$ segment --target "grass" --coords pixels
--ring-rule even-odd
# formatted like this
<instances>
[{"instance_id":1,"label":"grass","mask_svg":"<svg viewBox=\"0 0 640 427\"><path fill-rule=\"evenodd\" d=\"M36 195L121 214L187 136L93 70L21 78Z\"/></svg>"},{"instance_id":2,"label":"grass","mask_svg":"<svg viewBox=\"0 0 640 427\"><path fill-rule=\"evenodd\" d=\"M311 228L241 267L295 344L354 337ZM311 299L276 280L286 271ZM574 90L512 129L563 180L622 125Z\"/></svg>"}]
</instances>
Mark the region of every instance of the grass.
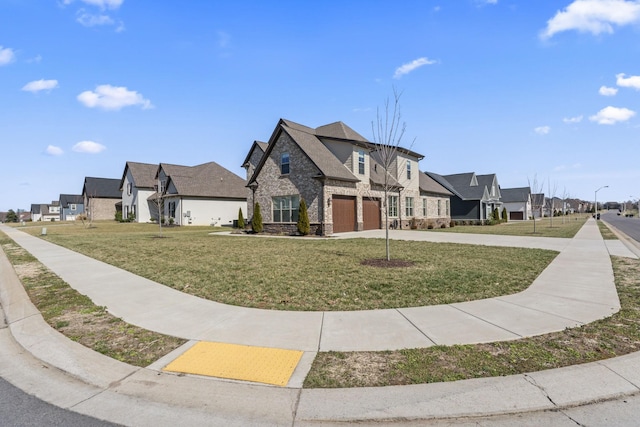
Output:
<instances>
[{"instance_id":1,"label":"grass","mask_svg":"<svg viewBox=\"0 0 640 427\"><path fill-rule=\"evenodd\" d=\"M545 335L518 340L474 345L442 346L398 351L345 353L339 352L319 353L305 381L304 388L331 387L361 387L426 383L523 373L589 362L617 356L640 350L640 260L612 257L615 280L621 304L621 310L612 316L583 326ZM91 348L132 364L143 367L185 341L141 330L109 315L103 308L94 306L87 298L76 293L0 232L0 245L8 255L32 297L51 325L69 335L70 325L77 324L75 339ZM95 328L93 322L114 326L108 331ZM148 228L133 226L130 231L138 230L148 237ZM122 234L123 239L130 232L125 228L113 232ZM174 239L177 235L170 231L167 237ZM153 242L166 240L149 238ZM136 356L144 351L145 357Z\"/></svg>"},{"instance_id":2,"label":"grass","mask_svg":"<svg viewBox=\"0 0 640 427\"><path fill-rule=\"evenodd\" d=\"M321 311L395 308L459 302L515 293L525 289L556 256L554 251L423 242L391 241L391 253L394 258L412 261L415 265L405 268L383 268L361 265L362 260L384 257L384 241L367 239L338 240L311 238L280 239L251 236L211 236L211 227L185 227L164 229L162 239L158 238L158 226L142 224L99 223L89 229L79 226L49 227L45 239L187 293L228 304L268 309ZM36 227L30 230L35 235L40 229Z\"/></svg>"},{"instance_id":3,"label":"grass","mask_svg":"<svg viewBox=\"0 0 640 427\"><path fill-rule=\"evenodd\" d=\"M616 284L621 302L621 310L612 316L577 328L567 329L563 331L519 340L471 345L437 346L427 348L382 352L360 352L350 353L332 352L318 353L304 384L306 388L364 387L429 383L486 377L511 375L585 363L623 355L640 350L640 260L612 257Z\"/></svg>"},{"instance_id":4,"label":"grass","mask_svg":"<svg viewBox=\"0 0 640 427\"><path fill-rule=\"evenodd\" d=\"M482 226L472 225L458 225L451 228L427 230L430 232L444 232L506 235L525 236L548 237L571 238L575 235L584 224L587 218L585 216L573 215L564 217L544 218L535 220L535 234L534 231L534 221L515 221L493 225Z\"/></svg>"},{"instance_id":5,"label":"grass","mask_svg":"<svg viewBox=\"0 0 640 427\"><path fill-rule=\"evenodd\" d=\"M604 240L618 240L617 236L616 236L610 228L606 225L604 221L597 221L598 226L601 234Z\"/></svg>"},{"instance_id":6,"label":"grass","mask_svg":"<svg viewBox=\"0 0 640 427\"><path fill-rule=\"evenodd\" d=\"M48 324L70 338L85 346L115 359L143 368L186 342L185 340L160 334L130 325L108 313L104 307L97 306L87 297L77 292L49 270L0 231L0 246L14 267L30 298Z\"/></svg>"}]
</instances>

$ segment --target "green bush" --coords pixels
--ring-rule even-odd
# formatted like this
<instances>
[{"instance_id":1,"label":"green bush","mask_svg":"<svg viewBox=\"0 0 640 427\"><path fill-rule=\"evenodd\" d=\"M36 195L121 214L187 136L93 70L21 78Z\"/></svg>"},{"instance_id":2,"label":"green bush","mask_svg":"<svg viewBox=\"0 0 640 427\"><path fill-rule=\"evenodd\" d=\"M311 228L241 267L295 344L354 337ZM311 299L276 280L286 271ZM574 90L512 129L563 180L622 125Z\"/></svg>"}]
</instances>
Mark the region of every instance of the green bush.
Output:
<instances>
[{"instance_id":1,"label":"green bush","mask_svg":"<svg viewBox=\"0 0 640 427\"><path fill-rule=\"evenodd\" d=\"M310 226L307 209L306 203L303 198L300 201L298 212L297 230L302 236L310 234Z\"/></svg>"},{"instance_id":2,"label":"green bush","mask_svg":"<svg viewBox=\"0 0 640 427\"><path fill-rule=\"evenodd\" d=\"M252 231L255 233L261 233L263 230L262 216L261 215L260 207L259 203L256 202L254 208L253 216L251 221Z\"/></svg>"},{"instance_id":3,"label":"green bush","mask_svg":"<svg viewBox=\"0 0 640 427\"><path fill-rule=\"evenodd\" d=\"M242 208L239 208L238 218L237 225L239 229L244 229L245 227L244 218L242 210Z\"/></svg>"},{"instance_id":4,"label":"green bush","mask_svg":"<svg viewBox=\"0 0 640 427\"><path fill-rule=\"evenodd\" d=\"M504 222L508 222L508 216L507 211L505 206L502 211L502 221Z\"/></svg>"}]
</instances>

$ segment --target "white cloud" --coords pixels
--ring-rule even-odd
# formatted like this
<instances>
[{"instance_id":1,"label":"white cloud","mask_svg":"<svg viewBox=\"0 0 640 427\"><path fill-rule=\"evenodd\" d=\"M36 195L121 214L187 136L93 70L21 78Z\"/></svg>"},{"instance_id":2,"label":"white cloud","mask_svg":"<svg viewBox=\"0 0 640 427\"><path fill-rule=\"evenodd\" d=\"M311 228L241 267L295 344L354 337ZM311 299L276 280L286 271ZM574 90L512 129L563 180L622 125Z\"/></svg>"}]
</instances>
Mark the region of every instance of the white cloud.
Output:
<instances>
[{"instance_id":1,"label":"white cloud","mask_svg":"<svg viewBox=\"0 0 640 427\"><path fill-rule=\"evenodd\" d=\"M402 75L408 74L416 69L425 65L430 65L438 62L435 60L431 60L425 57L420 58L416 59L409 63L403 65L397 68L394 74L393 78L398 79L402 77Z\"/></svg>"},{"instance_id":2,"label":"white cloud","mask_svg":"<svg viewBox=\"0 0 640 427\"><path fill-rule=\"evenodd\" d=\"M547 21L547 28L541 32L540 37L544 39L551 38L554 34L565 31L574 30L581 32L587 32L596 35L603 33L613 33L613 26L622 26L640 22L640 3L636 0L575 0L562 11L558 11L554 17Z\"/></svg>"},{"instance_id":3,"label":"white cloud","mask_svg":"<svg viewBox=\"0 0 640 427\"><path fill-rule=\"evenodd\" d=\"M541 135L545 135L549 133L551 129L549 126L539 126L541 127L537 127L533 130L538 134Z\"/></svg>"},{"instance_id":4,"label":"white cloud","mask_svg":"<svg viewBox=\"0 0 640 427\"><path fill-rule=\"evenodd\" d=\"M50 145L48 145L45 151L48 154L52 156L58 156L63 154L64 152L61 148L56 146Z\"/></svg>"},{"instance_id":5,"label":"white cloud","mask_svg":"<svg viewBox=\"0 0 640 427\"><path fill-rule=\"evenodd\" d=\"M498 0L476 0L476 3L482 6L483 5L494 5L498 3Z\"/></svg>"},{"instance_id":6,"label":"white cloud","mask_svg":"<svg viewBox=\"0 0 640 427\"><path fill-rule=\"evenodd\" d=\"M640 91L640 76L633 76L625 77L625 73L621 73L616 75L617 80L616 84L621 87L628 87L633 88Z\"/></svg>"},{"instance_id":7,"label":"white cloud","mask_svg":"<svg viewBox=\"0 0 640 427\"><path fill-rule=\"evenodd\" d=\"M114 23L113 19L106 15L96 15L84 12L85 11L79 11L76 21L82 25L86 27L90 27L104 25L113 25Z\"/></svg>"},{"instance_id":8,"label":"white cloud","mask_svg":"<svg viewBox=\"0 0 640 427\"><path fill-rule=\"evenodd\" d=\"M567 118L563 118L563 122L569 124L578 123L582 121L583 117L582 115L579 116Z\"/></svg>"},{"instance_id":9,"label":"white cloud","mask_svg":"<svg viewBox=\"0 0 640 427\"><path fill-rule=\"evenodd\" d=\"M154 108L150 101L135 91L130 91L125 87L117 87L109 85L98 85L94 91L87 91L83 92L77 96L78 101L87 107L92 108L100 108L106 110L119 110L128 106L141 106L142 109Z\"/></svg>"},{"instance_id":10,"label":"white cloud","mask_svg":"<svg viewBox=\"0 0 640 427\"><path fill-rule=\"evenodd\" d=\"M620 108L609 106L601 110L595 115L589 117L589 120L602 124L612 125L617 123L626 121L630 119L637 113L627 108Z\"/></svg>"},{"instance_id":11,"label":"white cloud","mask_svg":"<svg viewBox=\"0 0 640 427\"><path fill-rule=\"evenodd\" d=\"M599 94L603 96L614 96L617 94L618 90L619 89L605 86L601 86L599 90Z\"/></svg>"},{"instance_id":12,"label":"white cloud","mask_svg":"<svg viewBox=\"0 0 640 427\"><path fill-rule=\"evenodd\" d=\"M80 141L73 146L72 149L74 152L94 154L98 154L107 148L103 145L93 141Z\"/></svg>"},{"instance_id":13,"label":"white cloud","mask_svg":"<svg viewBox=\"0 0 640 427\"><path fill-rule=\"evenodd\" d=\"M6 65L11 63L16 60L15 59L15 54L12 48L4 48L0 44L0 66Z\"/></svg>"},{"instance_id":14,"label":"white cloud","mask_svg":"<svg viewBox=\"0 0 640 427\"><path fill-rule=\"evenodd\" d=\"M32 81L28 83L24 86L22 88L23 91L28 91L34 93L45 90L48 91L58 87L58 80L49 80L39 79L41 80Z\"/></svg>"},{"instance_id":15,"label":"white cloud","mask_svg":"<svg viewBox=\"0 0 640 427\"><path fill-rule=\"evenodd\" d=\"M106 9L118 9L122 4L124 0L79 0L84 3L89 5L98 7L103 10ZM75 0L63 0L63 5L68 5L70 4Z\"/></svg>"}]
</instances>

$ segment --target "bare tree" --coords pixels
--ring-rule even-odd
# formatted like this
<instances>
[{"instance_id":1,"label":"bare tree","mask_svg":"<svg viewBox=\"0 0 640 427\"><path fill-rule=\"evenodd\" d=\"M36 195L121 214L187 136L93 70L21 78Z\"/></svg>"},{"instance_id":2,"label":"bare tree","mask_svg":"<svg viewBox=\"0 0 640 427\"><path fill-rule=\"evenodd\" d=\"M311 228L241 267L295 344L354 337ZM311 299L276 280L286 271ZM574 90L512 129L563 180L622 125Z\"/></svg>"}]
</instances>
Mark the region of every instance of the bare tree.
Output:
<instances>
[{"instance_id":1,"label":"bare tree","mask_svg":"<svg viewBox=\"0 0 640 427\"><path fill-rule=\"evenodd\" d=\"M543 215L544 200L545 198L542 192L544 187L544 182L538 182L537 175L534 175L533 179L528 178L528 182L531 193L531 199L533 215L533 223L534 227L533 232L535 235L536 231L536 216L535 214L536 210L539 212L541 219Z\"/></svg>"},{"instance_id":2,"label":"bare tree","mask_svg":"<svg viewBox=\"0 0 640 427\"><path fill-rule=\"evenodd\" d=\"M550 220L550 228L553 228L553 219L555 211L555 199L557 191L557 183L554 182L553 185L551 183L549 179L547 183L548 185L549 196L550 204L550 216L549 214Z\"/></svg>"},{"instance_id":3,"label":"bare tree","mask_svg":"<svg viewBox=\"0 0 640 427\"><path fill-rule=\"evenodd\" d=\"M401 111L399 102L402 94L394 87L393 92L394 98L392 103L388 97L385 102L384 113L377 108L376 121L372 123L373 140L375 145L374 153L383 170L383 195L382 208L385 220L385 236L386 258L390 262L389 235L389 194L393 189L398 187L397 179L397 173L393 174L392 168L396 162L398 150L406 129L406 123L401 122ZM398 197L398 205L400 201Z\"/></svg>"},{"instance_id":4,"label":"bare tree","mask_svg":"<svg viewBox=\"0 0 640 427\"><path fill-rule=\"evenodd\" d=\"M157 208L157 212L158 216L157 219L159 226L159 237L162 237L162 222L164 211L164 199L163 201L164 186L159 177L158 181L155 187L156 191L154 203L155 204L154 208Z\"/></svg>"},{"instance_id":5,"label":"bare tree","mask_svg":"<svg viewBox=\"0 0 640 427\"><path fill-rule=\"evenodd\" d=\"M567 214L566 210L567 202L567 201L569 198L570 197L566 189L566 187L563 188L562 199L563 204L562 207L562 221L563 225L565 222L565 218Z\"/></svg>"}]
</instances>

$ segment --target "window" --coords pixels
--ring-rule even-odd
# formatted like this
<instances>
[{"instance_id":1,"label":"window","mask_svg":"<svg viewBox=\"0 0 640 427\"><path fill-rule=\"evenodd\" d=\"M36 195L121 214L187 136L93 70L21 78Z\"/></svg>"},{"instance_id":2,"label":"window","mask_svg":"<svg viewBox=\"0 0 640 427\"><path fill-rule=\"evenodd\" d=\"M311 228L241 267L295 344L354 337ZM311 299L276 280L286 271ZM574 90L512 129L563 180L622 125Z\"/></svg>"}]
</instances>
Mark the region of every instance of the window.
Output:
<instances>
[{"instance_id":1,"label":"window","mask_svg":"<svg viewBox=\"0 0 640 427\"><path fill-rule=\"evenodd\" d=\"M438 202L438 215L439 217L442 216L442 200L439 199Z\"/></svg>"},{"instance_id":2,"label":"window","mask_svg":"<svg viewBox=\"0 0 640 427\"><path fill-rule=\"evenodd\" d=\"M407 174L407 179L410 180L411 178L411 161L409 160L407 160L406 168Z\"/></svg>"},{"instance_id":3,"label":"window","mask_svg":"<svg viewBox=\"0 0 640 427\"><path fill-rule=\"evenodd\" d=\"M450 216L450 201L448 200L445 201L446 211L446 216Z\"/></svg>"},{"instance_id":4,"label":"window","mask_svg":"<svg viewBox=\"0 0 640 427\"><path fill-rule=\"evenodd\" d=\"M132 183L128 183L126 189L127 187L127 195L131 195L132 193Z\"/></svg>"},{"instance_id":5,"label":"window","mask_svg":"<svg viewBox=\"0 0 640 427\"><path fill-rule=\"evenodd\" d=\"M69 204L69 210L71 211L75 211L77 208L76 204Z\"/></svg>"},{"instance_id":6,"label":"window","mask_svg":"<svg viewBox=\"0 0 640 427\"><path fill-rule=\"evenodd\" d=\"M176 202L170 202L168 208L169 206L169 217L175 218L176 204Z\"/></svg>"},{"instance_id":7,"label":"window","mask_svg":"<svg viewBox=\"0 0 640 427\"><path fill-rule=\"evenodd\" d=\"M365 158L364 151L359 149L358 154L358 173L362 175L366 174L365 173Z\"/></svg>"},{"instance_id":8,"label":"window","mask_svg":"<svg viewBox=\"0 0 640 427\"><path fill-rule=\"evenodd\" d=\"M422 211L423 217L427 218L427 198L423 198L422 201Z\"/></svg>"},{"instance_id":9,"label":"window","mask_svg":"<svg viewBox=\"0 0 640 427\"><path fill-rule=\"evenodd\" d=\"M397 217L398 215L398 196L389 196L388 199L388 216L391 217Z\"/></svg>"},{"instance_id":10,"label":"window","mask_svg":"<svg viewBox=\"0 0 640 427\"><path fill-rule=\"evenodd\" d=\"M414 201L413 197L406 197L405 200L405 213L407 217L412 217L414 214Z\"/></svg>"},{"instance_id":11,"label":"window","mask_svg":"<svg viewBox=\"0 0 640 427\"><path fill-rule=\"evenodd\" d=\"M281 156L280 164L281 174L285 175L290 173L290 160L289 153L283 153Z\"/></svg>"},{"instance_id":12,"label":"window","mask_svg":"<svg viewBox=\"0 0 640 427\"><path fill-rule=\"evenodd\" d=\"M272 201L273 205L273 221L281 223L298 222L299 195L292 196L273 197Z\"/></svg>"}]
</instances>

